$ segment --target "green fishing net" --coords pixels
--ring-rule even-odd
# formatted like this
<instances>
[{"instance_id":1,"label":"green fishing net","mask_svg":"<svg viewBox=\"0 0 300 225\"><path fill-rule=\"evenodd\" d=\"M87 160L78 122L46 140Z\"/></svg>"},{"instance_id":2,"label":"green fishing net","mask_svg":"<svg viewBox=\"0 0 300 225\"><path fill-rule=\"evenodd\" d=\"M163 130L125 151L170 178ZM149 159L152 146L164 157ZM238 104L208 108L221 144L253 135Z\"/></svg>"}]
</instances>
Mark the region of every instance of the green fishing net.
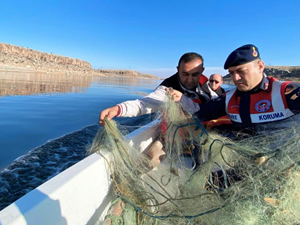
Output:
<instances>
[{"instance_id":1,"label":"green fishing net","mask_svg":"<svg viewBox=\"0 0 300 225\"><path fill-rule=\"evenodd\" d=\"M270 130L254 136L235 140L222 135L212 130L207 131L198 119L183 111L179 103L175 103L170 96L168 101L161 108L161 120L162 126L157 128L157 139L162 145L165 153L164 158L159 165L154 165L147 153L142 153L132 147L121 133L120 129L113 120L106 120L104 128L96 137L90 151L105 155L113 179L116 201L112 203L111 209L106 218L105 224L163 224L264 224L300 224L300 176L299 169L300 155L299 128L296 115L287 122L289 126ZM111 213L117 205L122 211L116 216Z\"/></svg>"}]
</instances>

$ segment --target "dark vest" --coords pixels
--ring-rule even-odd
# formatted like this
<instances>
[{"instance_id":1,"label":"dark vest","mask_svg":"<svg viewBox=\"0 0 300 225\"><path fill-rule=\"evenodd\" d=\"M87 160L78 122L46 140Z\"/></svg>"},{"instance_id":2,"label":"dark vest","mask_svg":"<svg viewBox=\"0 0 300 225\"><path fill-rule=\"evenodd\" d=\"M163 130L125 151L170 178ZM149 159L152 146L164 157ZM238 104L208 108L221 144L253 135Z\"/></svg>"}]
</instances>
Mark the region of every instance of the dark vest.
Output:
<instances>
[{"instance_id":1,"label":"dark vest","mask_svg":"<svg viewBox=\"0 0 300 225\"><path fill-rule=\"evenodd\" d=\"M165 87L170 87L174 89L179 91L189 97L189 94L191 94L187 92L183 89L182 88L180 84L178 72L170 77L165 79L160 85L167 86ZM202 85L207 82L208 78L203 75L201 75L199 80L199 84L202 89ZM202 104L206 103L207 101L207 100L201 93L197 92L199 98Z\"/></svg>"}]
</instances>

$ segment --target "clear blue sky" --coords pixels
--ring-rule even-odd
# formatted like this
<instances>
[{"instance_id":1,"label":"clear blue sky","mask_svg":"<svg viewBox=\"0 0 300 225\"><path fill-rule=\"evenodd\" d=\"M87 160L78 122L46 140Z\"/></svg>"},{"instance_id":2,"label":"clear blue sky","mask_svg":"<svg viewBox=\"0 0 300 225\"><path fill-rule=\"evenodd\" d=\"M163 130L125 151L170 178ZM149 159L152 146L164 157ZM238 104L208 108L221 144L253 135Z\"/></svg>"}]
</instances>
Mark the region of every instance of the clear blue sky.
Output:
<instances>
[{"instance_id":1,"label":"clear blue sky","mask_svg":"<svg viewBox=\"0 0 300 225\"><path fill-rule=\"evenodd\" d=\"M192 0L188 1L168 0L85 0L80 1L76 0L0 0L0 42L26 47L36 50L80 59L88 61L94 69L132 69L141 72L147 72L161 77L165 77L175 72L178 60L183 53L192 51L200 53L204 58L204 63L206 68L205 75L209 75L214 72L219 72L223 75L228 74L222 68L225 60L231 51L242 45L251 43L258 46L261 56L266 65L287 65L291 66L300 64L300 1L293 0L289 1L263 0L241 1L231 0Z\"/></svg>"}]
</instances>

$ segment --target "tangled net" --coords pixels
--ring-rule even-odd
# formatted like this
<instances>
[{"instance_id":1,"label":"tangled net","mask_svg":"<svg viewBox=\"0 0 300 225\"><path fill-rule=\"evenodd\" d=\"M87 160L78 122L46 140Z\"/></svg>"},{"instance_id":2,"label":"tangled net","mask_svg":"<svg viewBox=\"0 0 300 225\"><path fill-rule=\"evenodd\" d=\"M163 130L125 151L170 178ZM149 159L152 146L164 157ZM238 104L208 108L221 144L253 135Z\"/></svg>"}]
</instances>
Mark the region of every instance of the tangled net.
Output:
<instances>
[{"instance_id":1,"label":"tangled net","mask_svg":"<svg viewBox=\"0 0 300 225\"><path fill-rule=\"evenodd\" d=\"M124 139L114 121L107 121L102 133L98 134L90 151L102 153L106 150L110 155L107 160L111 173L117 198L110 210L121 209L118 214L110 213L105 224L234 224L300 224L300 177L299 168L300 156L298 115L288 121L294 124L288 128L282 128L278 130L269 131L268 135L262 134L235 141L220 135L216 132L206 130L197 119L181 110L181 106L170 98L162 108L162 121L167 125L158 139L163 143L164 158L156 168L149 156L134 149Z\"/></svg>"}]
</instances>

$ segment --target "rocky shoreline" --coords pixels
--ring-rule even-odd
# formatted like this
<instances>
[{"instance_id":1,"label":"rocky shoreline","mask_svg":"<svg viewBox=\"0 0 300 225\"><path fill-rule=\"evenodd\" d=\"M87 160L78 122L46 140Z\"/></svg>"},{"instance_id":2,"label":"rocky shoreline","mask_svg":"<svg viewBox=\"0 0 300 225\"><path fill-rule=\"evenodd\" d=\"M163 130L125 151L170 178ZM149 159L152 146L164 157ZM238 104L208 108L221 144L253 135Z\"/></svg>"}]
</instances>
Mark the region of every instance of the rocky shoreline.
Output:
<instances>
[{"instance_id":1,"label":"rocky shoreline","mask_svg":"<svg viewBox=\"0 0 300 225\"><path fill-rule=\"evenodd\" d=\"M140 73L136 71L132 70L117 70L101 69L97 70L92 68L90 64L86 61L82 60L58 55L46 53L27 48L12 45L3 43L0 43L0 71L7 72L22 72L43 73L68 74L82 74L87 76L112 77L131 78L154 79L159 79L158 77L153 75Z\"/></svg>"}]
</instances>

